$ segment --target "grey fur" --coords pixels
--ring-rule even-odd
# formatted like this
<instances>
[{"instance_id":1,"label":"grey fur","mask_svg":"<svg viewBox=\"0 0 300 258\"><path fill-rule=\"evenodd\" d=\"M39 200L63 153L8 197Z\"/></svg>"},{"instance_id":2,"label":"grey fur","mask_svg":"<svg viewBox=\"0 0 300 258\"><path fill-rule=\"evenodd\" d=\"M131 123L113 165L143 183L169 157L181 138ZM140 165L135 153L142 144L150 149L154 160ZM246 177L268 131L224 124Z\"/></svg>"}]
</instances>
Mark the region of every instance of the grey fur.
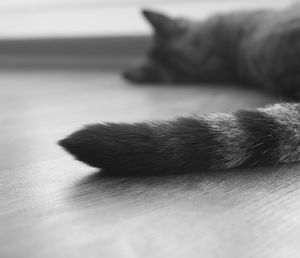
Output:
<instances>
[{"instance_id":1,"label":"grey fur","mask_svg":"<svg viewBox=\"0 0 300 258\"><path fill-rule=\"evenodd\" d=\"M300 161L300 104L292 103L282 103L255 110L243 110L232 113L221 113L181 118L171 121L146 123L124 124L113 123L90 125L74 133L58 143L81 161L93 166L105 169L111 174L128 175L140 175L197 172L209 169L225 169L295 162ZM203 22L191 21L186 19L170 18L163 14L144 10L144 15L154 28L153 46L143 64L124 73L126 78L136 83L193 82L233 82L257 86L271 92L298 98L300 90L300 8L298 4L280 11L267 10L216 15Z\"/></svg>"},{"instance_id":2,"label":"grey fur","mask_svg":"<svg viewBox=\"0 0 300 258\"><path fill-rule=\"evenodd\" d=\"M178 18L171 18L159 13L147 11L146 16L154 28L154 36L153 45L143 64L125 72L125 77L132 81L141 83L154 82L162 83L167 82L226 82L256 85L271 92L294 97L299 95L300 71L300 5L295 5L283 10L267 10L240 12L216 15L202 22Z\"/></svg>"},{"instance_id":3,"label":"grey fur","mask_svg":"<svg viewBox=\"0 0 300 258\"><path fill-rule=\"evenodd\" d=\"M78 159L92 166L107 169L111 174L130 175L140 175L197 172L205 170L227 169L238 167L246 167L294 162L300 160L300 104L278 104L257 110L238 112L230 114L214 114L181 118L177 120L154 123L124 124L99 124L86 127L74 133L59 143Z\"/></svg>"}]
</instances>

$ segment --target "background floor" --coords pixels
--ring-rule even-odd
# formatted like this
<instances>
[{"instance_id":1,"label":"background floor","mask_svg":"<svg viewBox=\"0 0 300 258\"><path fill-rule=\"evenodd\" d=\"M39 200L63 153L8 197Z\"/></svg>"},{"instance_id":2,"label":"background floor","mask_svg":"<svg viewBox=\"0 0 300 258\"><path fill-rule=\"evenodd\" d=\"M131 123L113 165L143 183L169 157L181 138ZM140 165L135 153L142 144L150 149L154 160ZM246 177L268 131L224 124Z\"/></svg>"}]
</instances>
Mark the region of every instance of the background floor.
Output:
<instances>
[{"instance_id":1,"label":"background floor","mask_svg":"<svg viewBox=\"0 0 300 258\"><path fill-rule=\"evenodd\" d=\"M190 175L146 178L111 178L102 176L98 171L74 160L56 145L56 141L84 124L105 121L139 121L145 119L168 119L180 115L217 111L226 111L260 106L276 100L255 91L226 86L157 86L136 86L128 84L119 77L119 71L92 69L42 69L7 69L0 72L0 257L29 257L33 258L48 257L125 257L190 257L221 258L261 257L268 258L300 256L300 169L299 165L291 165L278 168L265 168L250 170L207 173Z\"/></svg>"}]
</instances>

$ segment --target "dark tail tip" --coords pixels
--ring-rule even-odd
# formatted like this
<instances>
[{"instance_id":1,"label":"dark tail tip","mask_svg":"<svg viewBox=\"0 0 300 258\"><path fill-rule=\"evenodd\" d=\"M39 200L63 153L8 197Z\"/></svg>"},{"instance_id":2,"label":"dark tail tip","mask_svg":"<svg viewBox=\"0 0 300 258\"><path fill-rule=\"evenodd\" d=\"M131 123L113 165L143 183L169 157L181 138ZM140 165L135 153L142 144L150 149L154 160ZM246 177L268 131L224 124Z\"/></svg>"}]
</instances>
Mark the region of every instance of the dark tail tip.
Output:
<instances>
[{"instance_id":1,"label":"dark tail tip","mask_svg":"<svg viewBox=\"0 0 300 258\"><path fill-rule=\"evenodd\" d=\"M160 143L156 135L154 126L147 123L126 124L122 123L113 124L100 124L90 125L74 133L63 139L58 141L58 144L77 159L93 167L107 170L110 174L127 175L146 175L165 174L168 167L172 167L173 161L169 165L168 158L168 153L159 151L164 147L164 142Z\"/></svg>"},{"instance_id":2,"label":"dark tail tip","mask_svg":"<svg viewBox=\"0 0 300 258\"><path fill-rule=\"evenodd\" d=\"M62 139L58 141L57 144L62 147L65 148L66 143L66 139Z\"/></svg>"},{"instance_id":3,"label":"dark tail tip","mask_svg":"<svg viewBox=\"0 0 300 258\"><path fill-rule=\"evenodd\" d=\"M70 142L68 139L69 138L65 138L60 140L56 143L63 148L65 150L69 152L70 152L71 149Z\"/></svg>"}]
</instances>

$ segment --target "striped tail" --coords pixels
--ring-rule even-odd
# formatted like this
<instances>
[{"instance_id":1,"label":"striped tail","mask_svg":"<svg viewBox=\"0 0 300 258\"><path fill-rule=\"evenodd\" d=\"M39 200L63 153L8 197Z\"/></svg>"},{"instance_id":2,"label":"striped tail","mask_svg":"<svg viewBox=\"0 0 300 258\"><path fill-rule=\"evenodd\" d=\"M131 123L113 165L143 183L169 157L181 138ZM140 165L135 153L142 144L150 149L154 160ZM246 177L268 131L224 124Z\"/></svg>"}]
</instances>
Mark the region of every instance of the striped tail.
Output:
<instances>
[{"instance_id":1,"label":"striped tail","mask_svg":"<svg viewBox=\"0 0 300 258\"><path fill-rule=\"evenodd\" d=\"M104 169L109 173L121 175L147 175L177 173L193 173L205 170L219 170L240 167L247 167L295 162L300 160L300 104L292 104L282 103L255 110L245 110L232 113L214 113L206 115L180 118L174 121L130 124L112 123L90 125L74 133L58 143L79 160L89 165Z\"/></svg>"}]
</instances>

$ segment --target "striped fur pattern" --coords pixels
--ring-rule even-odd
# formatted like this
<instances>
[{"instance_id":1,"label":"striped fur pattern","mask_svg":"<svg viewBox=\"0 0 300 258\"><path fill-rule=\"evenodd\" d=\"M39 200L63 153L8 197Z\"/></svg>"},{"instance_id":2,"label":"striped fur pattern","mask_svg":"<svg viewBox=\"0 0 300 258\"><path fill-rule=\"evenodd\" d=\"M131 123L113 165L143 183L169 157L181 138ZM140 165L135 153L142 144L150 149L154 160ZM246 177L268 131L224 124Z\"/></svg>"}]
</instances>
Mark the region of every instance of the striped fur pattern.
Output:
<instances>
[{"instance_id":1,"label":"striped fur pattern","mask_svg":"<svg viewBox=\"0 0 300 258\"><path fill-rule=\"evenodd\" d=\"M145 175L177 173L195 173L207 170L218 170L295 162L300 160L300 104L292 103L282 103L255 110L243 110L232 113L216 113L198 116L184 117L171 121L164 121L148 123L144 122L132 124L112 123L90 125L72 134L58 143L79 160L89 165L103 169L112 174L125 175ZM153 46L143 64L124 73L125 77L131 81L140 83L189 82L235 82L259 86L269 91L298 98L300 90L300 9L298 5L281 11L268 10L236 13L228 15L217 15L203 22L195 22L184 19L172 19L162 14L144 10L144 15L154 28L154 37Z\"/></svg>"},{"instance_id":2,"label":"striped fur pattern","mask_svg":"<svg viewBox=\"0 0 300 258\"><path fill-rule=\"evenodd\" d=\"M125 175L141 175L198 172L205 170L212 170L227 169L239 167L249 167L294 162L300 160L300 104L278 104L255 110L247 110L224 114L220 113L180 118L174 121L147 123L125 124L114 123L90 125L74 133L65 139L61 140L59 144L81 161L95 167L106 169L109 173Z\"/></svg>"}]
</instances>

